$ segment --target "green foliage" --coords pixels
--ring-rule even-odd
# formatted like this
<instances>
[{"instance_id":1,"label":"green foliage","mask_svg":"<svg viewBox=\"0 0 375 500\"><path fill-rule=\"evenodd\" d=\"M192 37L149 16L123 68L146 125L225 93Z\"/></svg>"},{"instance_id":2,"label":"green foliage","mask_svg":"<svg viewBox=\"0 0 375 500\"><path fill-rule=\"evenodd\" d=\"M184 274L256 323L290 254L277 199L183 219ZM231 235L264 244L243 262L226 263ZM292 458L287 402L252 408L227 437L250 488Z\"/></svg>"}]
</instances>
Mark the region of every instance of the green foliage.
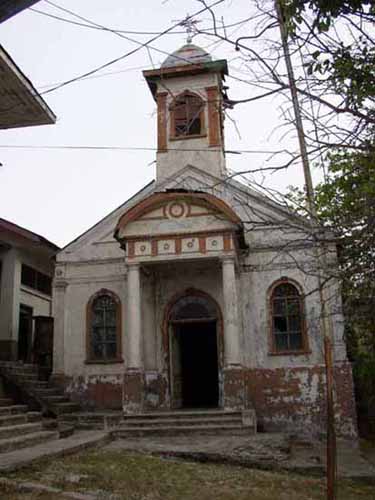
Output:
<instances>
[{"instance_id":1,"label":"green foliage","mask_svg":"<svg viewBox=\"0 0 375 500\"><path fill-rule=\"evenodd\" d=\"M369 100L375 100L375 49L373 39L370 32L371 28L371 23L375 23L375 2L371 0L280 0L288 35L293 39L301 36L301 32L306 29L305 23L311 23L311 29L314 36L314 50L311 54L311 60L306 63L307 72L310 77L316 76L316 84L320 81L331 94L336 93L345 103L345 107L355 111L360 111L364 114L374 115L369 105ZM348 37L343 34L342 29L344 18L353 36ZM325 38L324 34L328 34L331 38Z\"/></svg>"},{"instance_id":2,"label":"green foliage","mask_svg":"<svg viewBox=\"0 0 375 500\"><path fill-rule=\"evenodd\" d=\"M343 15L364 14L371 16L375 16L375 6L373 0L280 0L286 22L288 24L290 33L293 33L302 22L307 11L312 11L314 18L312 28L316 29L320 33L328 31L332 24L333 20Z\"/></svg>"},{"instance_id":3,"label":"green foliage","mask_svg":"<svg viewBox=\"0 0 375 500\"><path fill-rule=\"evenodd\" d=\"M330 153L327 158L329 173L328 178L316 187L316 203L320 222L337 235L339 243L339 261L343 293L344 311L346 322L346 335L349 355L354 364L354 374L360 408L365 411L375 403L375 239L375 155L374 142L369 142L367 151L361 152L335 151ZM289 194L289 200L303 212L304 193L293 187Z\"/></svg>"}]
</instances>

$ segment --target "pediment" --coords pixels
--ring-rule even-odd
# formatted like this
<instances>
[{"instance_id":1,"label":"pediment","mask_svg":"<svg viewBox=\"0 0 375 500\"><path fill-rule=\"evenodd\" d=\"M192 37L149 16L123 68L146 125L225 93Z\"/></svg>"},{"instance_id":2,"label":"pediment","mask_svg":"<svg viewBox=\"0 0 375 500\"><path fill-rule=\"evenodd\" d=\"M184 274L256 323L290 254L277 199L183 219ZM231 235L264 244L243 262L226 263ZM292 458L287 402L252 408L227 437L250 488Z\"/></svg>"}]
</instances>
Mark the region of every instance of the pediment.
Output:
<instances>
[{"instance_id":1,"label":"pediment","mask_svg":"<svg viewBox=\"0 0 375 500\"><path fill-rule=\"evenodd\" d=\"M148 236L187 234L204 232L227 231L238 229L241 224L240 218L225 202L207 193L187 192L164 192L153 194L123 214L117 225L115 235L118 240Z\"/></svg>"},{"instance_id":2,"label":"pediment","mask_svg":"<svg viewBox=\"0 0 375 500\"><path fill-rule=\"evenodd\" d=\"M242 223L237 214L222 200L208 193L188 191L168 191L153 194L125 212L119 220L115 233L115 237L120 243L125 252L127 260L143 262L151 262L189 258L216 258L223 254L235 254L242 241Z\"/></svg>"}]
</instances>

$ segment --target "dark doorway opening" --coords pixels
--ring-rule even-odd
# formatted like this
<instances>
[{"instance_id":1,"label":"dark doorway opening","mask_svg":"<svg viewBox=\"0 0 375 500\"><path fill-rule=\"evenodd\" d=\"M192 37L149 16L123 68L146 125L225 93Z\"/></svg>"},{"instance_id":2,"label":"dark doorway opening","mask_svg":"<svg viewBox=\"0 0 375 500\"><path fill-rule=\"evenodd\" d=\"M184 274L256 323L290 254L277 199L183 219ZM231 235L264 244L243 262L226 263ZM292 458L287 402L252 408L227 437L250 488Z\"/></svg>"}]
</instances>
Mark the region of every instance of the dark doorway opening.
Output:
<instances>
[{"instance_id":1,"label":"dark doorway opening","mask_svg":"<svg viewBox=\"0 0 375 500\"><path fill-rule=\"evenodd\" d=\"M32 324L33 310L31 307L21 304L20 307L19 319L18 342L18 360L25 362L29 362L31 354L32 338Z\"/></svg>"},{"instance_id":2,"label":"dark doorway opening","mask_svg":"<svg viewBox=\"0 0 375 500\"><path fill-rule=\"evenodd\" d=\"M187 322L183 324L176 325L179 338L180 357L181 367L181 385L182 407L189 408L218 407L218 357L216 327L216 321L207 321L205 322Z\"/></svg>"}]
</instances>

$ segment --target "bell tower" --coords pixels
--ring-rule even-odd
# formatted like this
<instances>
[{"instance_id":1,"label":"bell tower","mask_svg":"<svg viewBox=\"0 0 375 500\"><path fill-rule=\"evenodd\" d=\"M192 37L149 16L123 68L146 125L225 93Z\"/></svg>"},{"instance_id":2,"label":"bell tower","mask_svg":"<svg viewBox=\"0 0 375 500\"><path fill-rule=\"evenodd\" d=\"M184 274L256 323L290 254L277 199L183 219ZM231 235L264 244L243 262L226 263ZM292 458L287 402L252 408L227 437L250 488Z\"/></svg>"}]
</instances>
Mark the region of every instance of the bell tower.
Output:
<instances>
[{"instance_id":1,"label":"bell tower","mask_svg":"<svg viewBox=\"0 0 375 500\"><path fill-rule=\"evenodd\" d=\"M143 71L144 75L157 105L157 158L156 181L158 183L175 174L187 165L191 165L217 177L223 177L225 173L225 168L223 116L223 105L225 98L223 83L225 76L228 72L226 60L213 61L209 54L195 45L188 43L167 57L159 69Z\"/></svg>"}]
</instances>

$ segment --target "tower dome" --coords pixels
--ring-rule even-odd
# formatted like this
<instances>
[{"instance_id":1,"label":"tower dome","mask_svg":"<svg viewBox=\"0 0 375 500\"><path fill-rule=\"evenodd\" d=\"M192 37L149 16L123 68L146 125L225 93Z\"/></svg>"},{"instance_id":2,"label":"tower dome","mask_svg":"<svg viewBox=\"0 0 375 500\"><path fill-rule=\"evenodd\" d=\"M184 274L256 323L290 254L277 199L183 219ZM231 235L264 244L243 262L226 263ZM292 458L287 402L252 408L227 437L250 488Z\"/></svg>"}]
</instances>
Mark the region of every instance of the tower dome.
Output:
<instances>
[{"instance_id":1,"label":"tower dome","mask_svg":"<svg viewBox=\"0 0 375 500\"><path fill-rule=\"evenodd\" d=\"M182 66L186 65L204 63L212 61L212 57L205 51L201 48L193 44L188 43L183 46L168 56L161 66L163 68L178 66Z\"/></svg>"}]
</instances>

